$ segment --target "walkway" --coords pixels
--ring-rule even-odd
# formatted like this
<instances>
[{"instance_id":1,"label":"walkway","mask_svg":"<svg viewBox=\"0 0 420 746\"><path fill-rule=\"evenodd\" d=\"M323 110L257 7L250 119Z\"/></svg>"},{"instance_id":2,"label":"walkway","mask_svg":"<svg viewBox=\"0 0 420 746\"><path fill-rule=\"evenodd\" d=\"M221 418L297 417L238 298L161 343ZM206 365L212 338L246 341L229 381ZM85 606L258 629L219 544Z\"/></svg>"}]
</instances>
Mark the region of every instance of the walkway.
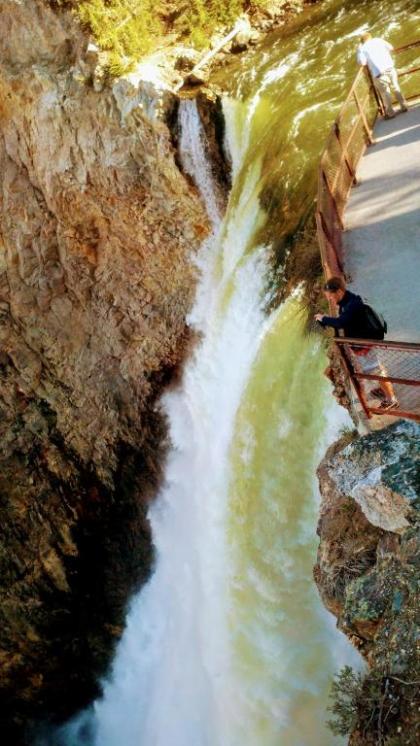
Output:
<instances>
[{"instance_id":1,"label":"walkway","mask_svg":"<svg viewBox=\"0 0 420 746\"><path fill-rule=\"evenodd\" d=\"M420 105L412 106L407 114L398 114L393 120L379 120L375 128L376 143L368 148L357 169L358 186L352 189L345 211L345 229L343 240L345 269L351 289L366 298L377 310L382 312L388 323L388 339L409 342L420 342ZM418 379L418 358L403 352L380 350L380 360L389 375ZM420 388L395 384L394 388L402 410L420 413ZM389 416L373 416L369 423L370 429L381 428L395 420ZM376 406L369 393L374 385L363 385L370 406Z\"/></svg>"},{"instance_id":2,"label":"walkway","mask_svg":"<svg viewBox=\"0 0 420 746\"><path fill-rule=\"evenodd\" d=\"M388 339L415 342L420 341L420 104L411 107L408 113L399 115L391 120L378 122L375 128L376 143L368 148L360 163L357 174L360 184L352 190L345 212L344 255L346 273L351 279L350 288L366 298L378 310L382 312L388 323Z\"/></svg>"}]
</instances>

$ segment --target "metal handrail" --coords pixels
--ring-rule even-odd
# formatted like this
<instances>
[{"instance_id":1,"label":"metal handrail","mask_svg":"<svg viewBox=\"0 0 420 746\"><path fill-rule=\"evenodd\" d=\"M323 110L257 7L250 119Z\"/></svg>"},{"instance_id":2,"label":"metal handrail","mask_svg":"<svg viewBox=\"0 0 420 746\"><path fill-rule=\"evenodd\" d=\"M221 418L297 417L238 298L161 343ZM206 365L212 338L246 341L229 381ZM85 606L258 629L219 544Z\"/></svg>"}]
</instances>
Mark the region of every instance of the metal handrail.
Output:
<instances>
[{"instance_id":1,"label":"metal handrail","mask_svg":"<svg viewBox=\"0 0 420 746\"><path fill-rule=\"evenodd\" d=\"M367 146L374 143L373 130L378 116L384 113L383 105L368 69L364 67L359 69L329 133L326 145L320 159L318 174L318 194L316 216L317 233L324 275L327 279L332 276L344 276L344 267L342 237L344 229L343 217L350 190L357 182L356 170ZM420 361L420 344L390 341L382 342L375 340L346 339L337 337L335 341L342 366L355 389L361 404L368 418L375 414L384 414L377 408L370 406L365 395L361 381L366 380L388 380L392 383L398 383L411 386L418 386L418 381L405 377L393 376L385 377L356 372L347 351L352 345L372 346L380 352L386 349L401 350L408 354L418 355ZM394 410L388 414L408 417L420 421L420 413ZM420 40L416 40L394 50L397 55L406 51L420 46ZM420 71L420 67L416 66L410 69L399 71L399 76L406 76ZM336 171L331 178L328 168L330 162ZM407 98L412 99L420 97L420 91ZM345 123L349 117L348 127Z\"/></svg>"}]
</instances>

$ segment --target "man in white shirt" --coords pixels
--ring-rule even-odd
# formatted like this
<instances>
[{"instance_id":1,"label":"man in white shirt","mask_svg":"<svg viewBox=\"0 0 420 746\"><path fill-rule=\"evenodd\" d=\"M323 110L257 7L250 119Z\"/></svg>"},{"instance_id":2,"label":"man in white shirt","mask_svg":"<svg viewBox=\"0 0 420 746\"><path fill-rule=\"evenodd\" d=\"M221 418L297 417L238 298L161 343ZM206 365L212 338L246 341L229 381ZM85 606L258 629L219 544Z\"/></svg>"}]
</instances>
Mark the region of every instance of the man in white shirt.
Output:
<instances>
[{"instance_id":1,"label":"man in white shirt","mask_svg":"<svg viewBox=\"0 0 420 746\"><path fill-rule=\"evenodd\" d=\"M396 113L392 105L392 99L391 90L392 88L403 112L408 111L406 101L400 89L398 78L391 52L393 49L392 45L380 38L372 38L371 34L367 32L361 36L361 42L357 51L357 60L360 65L367 65L370 71L375 86L381 97L384 104L385 112L385 118L390 118L395 117Z\"/></svg>"}]
</instances>

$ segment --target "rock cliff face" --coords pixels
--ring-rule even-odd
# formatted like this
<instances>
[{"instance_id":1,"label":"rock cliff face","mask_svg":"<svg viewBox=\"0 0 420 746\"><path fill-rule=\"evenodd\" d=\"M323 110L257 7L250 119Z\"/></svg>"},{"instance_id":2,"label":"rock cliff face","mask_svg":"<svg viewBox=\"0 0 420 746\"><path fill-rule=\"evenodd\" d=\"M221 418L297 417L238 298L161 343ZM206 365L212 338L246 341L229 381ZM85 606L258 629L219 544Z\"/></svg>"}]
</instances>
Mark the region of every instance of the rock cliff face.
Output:
<instances>
[{"instance_id":1,"label":"rock cliff face","mask_svg":"<svg viewBox=\"0 0 420 746\"><path fill-rule=\"evenodd\" d=\"M345 632L367 660L370 668L358 691L353 691L350 745L355 746L385 744L412 746L420 742L420 659L418 646L420 623L419 577L420 539L420 425L403 420L383 430L356 440L345 447L339 443L330 450L319 469L322 502L318 530L320 541L315 577L324 604L337 617L338 627Z\"/></svg>"},{"instance_id":2,"label":"rock cliff face","mask_svg":"<svg viewBox=\"0 0 420 746\"><path fill-rule=\"evenodd\" d=\"M168 122L173 121L174 99L162 86L121 80L101 91L94 89L94 62L85 53L87 42L69 15L40 0L3 0L0 9L0 445L0 646L1 730L9 746L20 741L23 728L40 716L66 717L96 694L95 679L108 662L113 640L120 633L127 594L146 577L151 561L150 539L145 514L146 504L158 487L166 429L154 401L181 361L188 338L185 317L194 296L194 274L190 257L207 231L207 221L197 194L178 169Z\"/></svg>"}]
</instances>

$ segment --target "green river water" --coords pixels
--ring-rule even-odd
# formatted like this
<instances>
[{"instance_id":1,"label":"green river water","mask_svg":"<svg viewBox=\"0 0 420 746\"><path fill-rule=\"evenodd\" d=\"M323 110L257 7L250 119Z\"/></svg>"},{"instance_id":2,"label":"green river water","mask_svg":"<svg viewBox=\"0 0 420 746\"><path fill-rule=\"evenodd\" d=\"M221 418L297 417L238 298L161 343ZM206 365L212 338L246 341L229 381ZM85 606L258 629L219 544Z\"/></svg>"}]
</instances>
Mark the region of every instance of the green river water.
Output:
<instances>
[{"instance_id":1,"label":"green river water","mask_svg":"<svg viewBox=\"0 0 420 746\"><path fill-rule=\"evenodd\" d=\"M230 487L230 543L234 546L231 627L235 644L237 673L245 703L238 728L237 743L246 744L325 746L336 741L325 727L325 712L319 701L326 702L334 666L334 640L324 633L311 578L315 542L316 506L308 497L314 493L314 476L325 426L326 397L331 397L321 373L326 363L322 350L304 332L304 314L298 312L299 300L291 299L280 313L274 314L269 332L265 335L241 401L231 451L233 474ZM261 48L232 70L231 92L235 99L232 129L236 129L235 142L247 143L236 157L241 164L232 193L230 210L248 195L248 210L258 194L260 208L243 258L268 235L274 248L296 230L311 209L316 191L317 165L330 127L358 69L354 55L360 33L369 28L373 34L386 37L396 48L420 37L420 2L340 2L333 0L303 14L286 32L273 33ZM400 57L403 64L414 57Z\"/></svg>"},{"instance_id":2,"label":"green river water","mask_svg":"<svg viewBox=\"0 0 420 746\"><path fill-rule=\"evenodd\" d=\"M316 193L317 165L330 127L344 100L358 69L355 54L360 34L369 29L374 36L383 36L397 48L420 38L420 2L416 0L364 0L327 0L318 5L310 7L283 30L272 33L256 51L229 66L228 71L219 73L218 79L234 98L243 100L244 114L238 121L238 128L246 127L250 145L242 169L243 176L255 159L261 158L262 169L259 187L260 201L264 208L270 234L278 237L294 231L311 205ZM407 62L420 64L420 52L399 55L397 65L405 69ZM418 74L413 82L405 85L405 91L408 96L414 83L419 88ZM242 188L242 179L237 179L235 188L239 194ZM250 101L254 111L251 123L248 111Z\"/></svg>"}]
</instances>

